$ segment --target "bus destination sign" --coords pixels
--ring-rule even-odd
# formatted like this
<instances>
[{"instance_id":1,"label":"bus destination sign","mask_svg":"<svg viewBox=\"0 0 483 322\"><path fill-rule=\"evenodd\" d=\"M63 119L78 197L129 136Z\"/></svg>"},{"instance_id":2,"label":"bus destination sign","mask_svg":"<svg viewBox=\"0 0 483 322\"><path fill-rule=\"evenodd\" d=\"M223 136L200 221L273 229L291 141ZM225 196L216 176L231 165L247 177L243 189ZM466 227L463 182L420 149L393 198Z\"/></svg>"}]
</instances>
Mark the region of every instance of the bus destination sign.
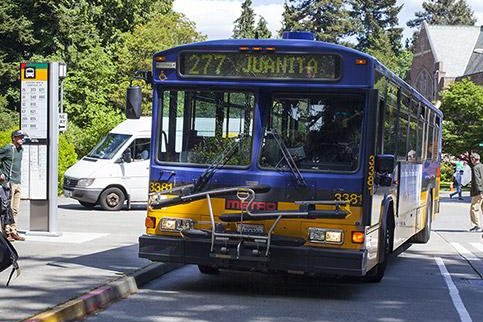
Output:
<instances>
[{"instance_id":1,"label":"bus destination sign","mask_svg":"<svg viewBox=\"0 0 483 322\"><path fill-rule=\"evenodd\" d=\"M340 56L331 54L287 53L222 52L182 52L180 55L179 74L186 77L214 78L253 79L301 80L337 80L340 76Z\"/></svg>"}]
</instances>

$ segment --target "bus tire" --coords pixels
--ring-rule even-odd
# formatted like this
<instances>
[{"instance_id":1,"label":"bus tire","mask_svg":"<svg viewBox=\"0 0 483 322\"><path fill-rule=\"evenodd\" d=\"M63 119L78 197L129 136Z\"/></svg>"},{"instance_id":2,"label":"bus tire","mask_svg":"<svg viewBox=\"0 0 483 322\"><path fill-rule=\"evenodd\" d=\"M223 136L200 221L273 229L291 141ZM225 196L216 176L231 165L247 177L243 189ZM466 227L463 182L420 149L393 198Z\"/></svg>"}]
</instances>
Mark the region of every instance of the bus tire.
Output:
<instances>
[{"instance_id":1,"label":"bus tire","mask_svg":"<svg viewBox=\"0 0 483 322\"><path fill-rule=\"evenodd\" d=\"M88 209L93 209L96 205L96 203L85 202L83 201L78 201L80 205L81 204L84 207Z\"/></svg>"},{"instance_id":2,"label":"bus tire","mask_svg":"<svg viewBox=\"0 0 483 322\"><path fill-rule=\"evenodd\" d=\"M393 246L394 234L394 228L393 221L392 212L388 212L385 228L383 232L383 236L382 240L383 244L383 260L371 269L362 279L365 282L372 283L376 283L381 281L384 276L385 271L388 261L390 255L392 251Z\"/></svg>"},{"instance_id":3,"label":"bus tire","mask_svg":"<svg viewBox=\"0 0 483 322\"><path fill-rule=\"evenodd\" d=\"M431 233L432 217L432 197L433 196L429 195L426 205L426 223L424 229L419 232L410 239L411 244L412 243L426 243L429 241Z\"/></svg>"},{"instance_id":4,"label":"bus tire","mask_svg":"<svg viewBox=\"0 0 483 322\"><path fill-rule=\"evenodd\" d=\"M219 274L219 269L214 267L201 265L198 265L198 268L199 270L202 274L213 275Z\"/></svg>"},{"instance_id":5,"label":"bus tire","mask_svg":"<svg viewBox=\"0 0 483 322\"><path fill-rule=\"evenodd\" d=\"M111 187L106 189L102 192L100 196L99 203L100 204L102 209L109 211L115 211L120 210L123 206L126 199L126 198L122 190L116 187Z\"/></svg>"}]
</instances>

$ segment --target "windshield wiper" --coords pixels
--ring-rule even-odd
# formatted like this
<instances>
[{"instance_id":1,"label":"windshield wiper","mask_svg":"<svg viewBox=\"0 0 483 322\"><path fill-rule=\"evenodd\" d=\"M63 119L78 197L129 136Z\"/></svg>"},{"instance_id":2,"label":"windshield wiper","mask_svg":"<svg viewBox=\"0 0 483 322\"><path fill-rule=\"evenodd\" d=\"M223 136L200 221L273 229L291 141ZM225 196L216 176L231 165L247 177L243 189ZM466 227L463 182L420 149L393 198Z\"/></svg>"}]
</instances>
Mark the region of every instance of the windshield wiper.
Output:
<instances>
[{"instance_id":1,"label":"windshield wiper","mask_svg":"<svg viewBox=\"0 0 483 322\"><path fill-rule=\"evenodd\" d=\"M301 186L307 186L307 184L305 180L297 166L295 161L292 156L285 144L282 138L275 129L271 129L273 130L267 130L267 134L272 135L276 142L279 148L282 153L284 159L285 159L288 166L296 180L298 185Z\"/></svg>"},{"instance_id":2,"label":"windshield wiper","mask_svg":"<svg viewBox=\"0 0 483 322\"><path fill-rule=\"evenodd\" d=\"M235 140L222 151L220 156L213 161L210 165L198 178L194 183L192 192L195 193L202 191L206 186L209 181L213 176L217 170L225 166L226 164L231 158L239 149L242 142L243 138L247 136L246 134L242 133Z\"/></svg>"}]
</instances>

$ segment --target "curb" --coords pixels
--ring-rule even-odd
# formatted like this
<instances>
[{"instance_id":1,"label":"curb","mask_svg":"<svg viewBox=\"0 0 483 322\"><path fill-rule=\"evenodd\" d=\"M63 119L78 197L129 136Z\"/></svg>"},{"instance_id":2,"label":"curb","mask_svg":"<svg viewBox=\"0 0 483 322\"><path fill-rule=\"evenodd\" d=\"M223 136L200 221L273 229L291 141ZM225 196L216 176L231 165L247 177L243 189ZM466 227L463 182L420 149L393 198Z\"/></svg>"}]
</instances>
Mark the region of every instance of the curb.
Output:
<instances>
[{"instance_id":1,"label":"curb","mask_svg":"<svg viewBox=\"0 0 483 322\"><path fill-rule=\"evenodd\" d=\"M84 294L79 297L58 305L45 311L23 320L23 322L56 322L73 321L81 319L90 314L100 309L108 306L119 299L126 298L130 295L137 293L139 288L151 281L169 272L182 266L181 264L156 263L152 263L126 276L121 277L102 286L96 288Z\"/></svg>"}]
</instances>

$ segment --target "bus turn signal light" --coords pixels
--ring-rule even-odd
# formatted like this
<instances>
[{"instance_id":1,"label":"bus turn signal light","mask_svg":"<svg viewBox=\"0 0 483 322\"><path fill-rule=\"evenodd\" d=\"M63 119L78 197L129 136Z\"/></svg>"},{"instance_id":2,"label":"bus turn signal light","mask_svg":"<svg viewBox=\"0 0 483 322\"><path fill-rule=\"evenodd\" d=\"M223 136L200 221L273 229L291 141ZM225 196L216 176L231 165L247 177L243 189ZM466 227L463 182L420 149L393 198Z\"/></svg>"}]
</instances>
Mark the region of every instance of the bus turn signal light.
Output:
<instances>
[{"instance_id":1,"label":"bus turn signal light","mask_svg":"<svg viewBox=\"0 0 483 322\"><path fill-rule=\"evenodd\" d=\"M149 216L145 218L145 227L148 228L155 228L156 219L153 217L149 217Z\"/></svg>"},{"instance_id":2,"label":"bus turn signal light","mask_svg":"<svg viewBox=\"0 0 483 322\"><path fill-rule=\"evenodd\" d=\"M367 64L367 60L366 59L358 58L358 60L357 58L355 62L356 64L357 65L365 65Z\"/></svg>"},{"instance_id":3,"label":"bus turn signal light","mask_svg":"<svg viewBox=\"0 0 483 322\"><path fill-rule=\"evenodd\" d=\"M361 244L364 243L364 232L357 231L353 231L352 234L352 242L355 243Z\"/></svg>"}]
</instances>

